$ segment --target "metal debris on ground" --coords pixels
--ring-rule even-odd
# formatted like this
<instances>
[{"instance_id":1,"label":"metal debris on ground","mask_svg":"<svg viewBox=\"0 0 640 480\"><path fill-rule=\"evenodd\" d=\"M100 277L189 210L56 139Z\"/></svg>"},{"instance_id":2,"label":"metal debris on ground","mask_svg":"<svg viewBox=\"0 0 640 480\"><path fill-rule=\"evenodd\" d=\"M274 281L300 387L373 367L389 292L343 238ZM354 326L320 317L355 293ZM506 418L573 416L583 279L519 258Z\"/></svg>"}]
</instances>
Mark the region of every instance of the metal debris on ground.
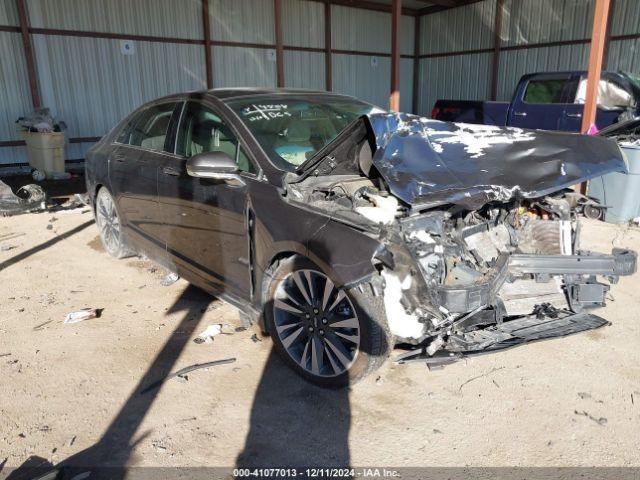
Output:
<instances>
[{"instance_id":1,"label":"metal debris on ground","mask_svg":"<svg viewBox=\"0 0 640 480\"><path fill-rule=\"evenodd\" d=\"M171 272L170 271L161 281L161 285L166 287L171 285L178 281L180 277L177 273Z\"/></svg>"},{"instance_id":2,"label":"metal debris on ground","mask_svg":"<svg viewBox=\"0 0 640 480\"><path fill-rule=\"evenodd\" d=\"M67 324L73 324L81 322L89 319L96 318L100 317L103 309L90 308L86 308L81 310L69 313L65 318L64 323Z\"/></svg>"},{"instance_id":3,"label":"metal debris on ground","mask_svg":"<svg viewBox=\"0 0 640 480\"><path fill-rule=\"evenodd\" d=\"M14 194L10 187L5 183L0 180L0 216L9 216L44 209L46 205L46 195L44 191L40 186L31 184L23 186L17 190L17 194Z\"/></svg>"},{"instance_id":4,"label":"metal debris on ground","mask_svg":"<svg viewBox=\"0 0 640 480\"><path fill-rule=\"evenodd\" d=\"M45 326L53 321L54 320L49 320L45 322L40 324L33 328L34 331L42 330L44 326Z\"/></svg>"},{"instance_id":5,"label":"metal debris on ground","mask_svg":"<svg viewBox=\"0 0 640 480\"><path fill-rule=\"evenodd\" d=\"M195 364L181 369L176 372L169 375L164 378L157 381L151 384L145 388L141 391L140 390L140 395L147 393L161 386L166 381L176 377L181 377L184 381L186 374L199 369L202 369L214 366L232 363L236 361L236 358L227 358L204 363L200 364Z\"/></svg>"}]
</instances>

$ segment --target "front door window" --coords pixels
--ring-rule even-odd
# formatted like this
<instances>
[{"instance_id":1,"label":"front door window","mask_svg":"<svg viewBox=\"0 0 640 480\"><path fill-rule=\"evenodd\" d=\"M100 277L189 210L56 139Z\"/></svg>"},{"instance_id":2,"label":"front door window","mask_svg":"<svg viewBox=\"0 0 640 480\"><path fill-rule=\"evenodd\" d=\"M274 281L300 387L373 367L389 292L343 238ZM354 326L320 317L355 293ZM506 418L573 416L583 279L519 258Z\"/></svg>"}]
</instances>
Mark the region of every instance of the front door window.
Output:
<instances>
[{"instance_id":1,"label":"front door window","mask_svg":"<svg viewBox=\"0 0 640 480\"><path fill-rule=\"evenodd\" d=\"M176 153L188 158L206 152L223 152L236 161L239 171L255 174L257 170L242 148L234 134L225 122L215 113L205 106L195 102L189 102L186 107L180 127Z\"/></svg>"}]
</instances>

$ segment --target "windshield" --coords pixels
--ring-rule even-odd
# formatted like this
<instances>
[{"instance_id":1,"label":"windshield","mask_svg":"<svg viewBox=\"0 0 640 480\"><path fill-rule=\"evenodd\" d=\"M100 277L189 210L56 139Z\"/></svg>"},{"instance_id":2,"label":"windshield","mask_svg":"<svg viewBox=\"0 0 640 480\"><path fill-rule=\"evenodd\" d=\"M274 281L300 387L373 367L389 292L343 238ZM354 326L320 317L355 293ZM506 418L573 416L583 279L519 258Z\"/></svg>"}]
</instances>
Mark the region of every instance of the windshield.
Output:
<instances>
[{"instance_id":1,"label":"windshield","mask_svg":"<svg viewBox=\"0 0 640 480\"><path fill-rule=\"evenodd\" d=\"M244 98L228 102L228 104L243 121L275 165L289 171L293 171L331 141L348 125L362 115L383 111L369 104L354 99L328 96L311 97L307 96L296 97L287 95L283 96Z\"/></svg>"}]
</instances>

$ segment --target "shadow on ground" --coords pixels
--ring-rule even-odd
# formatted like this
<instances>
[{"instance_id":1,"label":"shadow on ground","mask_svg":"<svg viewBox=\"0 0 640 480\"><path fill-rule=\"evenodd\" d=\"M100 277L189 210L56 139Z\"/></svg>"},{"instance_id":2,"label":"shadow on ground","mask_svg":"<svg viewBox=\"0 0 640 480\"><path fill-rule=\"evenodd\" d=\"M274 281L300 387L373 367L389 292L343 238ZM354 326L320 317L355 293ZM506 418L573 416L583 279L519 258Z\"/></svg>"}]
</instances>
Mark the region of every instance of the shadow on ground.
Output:
<instances>
[{"instance_id":1,"label":"shadow on ground","mask_svg":"<svg viewBox=\"0 0 640 480\"><path fill-rule=\"evenodd\" d=\"M307 383L291 370L271 351L255 394L251 413L250 426L243 451L237 459L229 458L222 467L253 467L318 466L345 467L349 465L348 437L350 421L348 390L324 390ZM136 445L145 439L151 432L137 432L161 389L157 388L141 393L155 382L168 376L180 367L176 363L207 308L215 299L194 286L189 285L167 313L183 312L182 318L168 339L100 439L96 444L66 459L54 466L45 459L35 455L26 460L22 465L8 474L7 480L42 478L49 480L80 478L132 478L145 475L144 469L136 469L135 475L129 468ZM212 443L210 447L213 452L217 446ZM84 472L92 472L87 477Z\"/></svg>"}]
</instances>

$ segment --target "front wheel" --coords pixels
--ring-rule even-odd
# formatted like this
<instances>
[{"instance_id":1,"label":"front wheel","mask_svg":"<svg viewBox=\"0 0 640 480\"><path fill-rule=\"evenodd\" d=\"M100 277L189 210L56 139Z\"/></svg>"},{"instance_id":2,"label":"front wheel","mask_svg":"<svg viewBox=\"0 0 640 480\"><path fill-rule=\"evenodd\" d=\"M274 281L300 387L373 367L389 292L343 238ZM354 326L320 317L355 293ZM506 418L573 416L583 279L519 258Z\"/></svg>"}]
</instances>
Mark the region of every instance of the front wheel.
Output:
<instances>
[{"instance_id":1,"label":"front wheel","mask_svg":"<svg viewBox=\"0 0 640 480\"><path fill-rule=\"evenodd\" d=\"M274 347L289 366L304 378L322 387L339 388L359 380L378 368L385 360L392 346L392 338L388 329L381 298L375 296L368 285L349 290L336 286L331 279L309 260L301 257L292 257L272 267L268 275L267 300L264 311L267 328L274 342Z\"/></svg>"},{"instance_id":2,"label":"front wheel","mask_svg":"<svg viewBox=\"0 0 640 480\"><path fill-rule=\"evenodd\" d=\"M128 246L123 230L122 225L115 201L109 191L105 187L101 187L96 197L95 208L96 208L95 217L101 240L104 248L110 255L116 258L124 258L134 255L134 251Z\"/></svg>"}]
</instances>

